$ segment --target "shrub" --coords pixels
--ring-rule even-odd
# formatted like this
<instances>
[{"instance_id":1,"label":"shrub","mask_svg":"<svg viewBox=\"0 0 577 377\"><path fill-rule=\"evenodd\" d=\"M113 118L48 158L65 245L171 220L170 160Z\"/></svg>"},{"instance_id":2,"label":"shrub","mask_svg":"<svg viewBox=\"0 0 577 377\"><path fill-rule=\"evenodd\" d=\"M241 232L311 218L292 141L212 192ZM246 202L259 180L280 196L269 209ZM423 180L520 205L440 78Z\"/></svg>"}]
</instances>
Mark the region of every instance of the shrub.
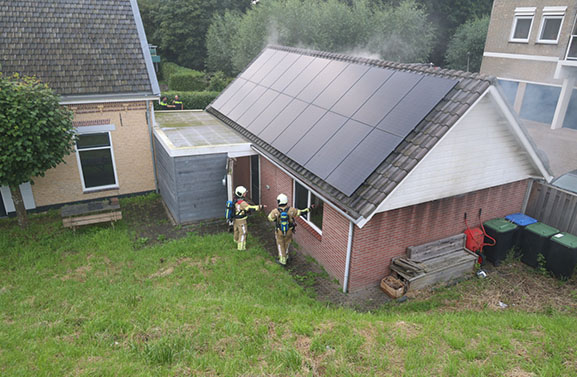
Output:
<instances>
[{"instance_id":1,"label":"shrub","mask_svg":"<svg viewBox=\"0 0 577 377\"><path fill-rule=\"evenodd\" d=\"M179 95L180 100L183 102L184 109L188 110L197 109L204 109L221 93L216 91L187 92L185 91L181 92L173 91L168 92L162 93L161 98L166 96L170 105L173 101L175 95ZM158 103L155 103L155 109L160 110Z\"/></svg>"},{"instance_id":2,"label":"shrub","mask_svg":"<svg viewBox=\"0 0 577 377\"><path fill-rule=\"evenodd\" d=\"M177 72L185 70L185 71L189 69L182 67L174 63L168 62L162 62L160 69L162 78L167 81L168 81L171 75Z\"/></svg>"},{"instance_id":3,"label":"shrub","mask_svg":"<svg viewBox=\"0 0 577 377\"><path fill-rule=\"evenodd\" d=\"M219 91L219 92L225 89L228 84L234 79L232 78L226 77L224 73L222 72L216 72L210 79L210 81L208 87L208 91Z\"/></svg>"},{"instance_id":4,"label":"shrub","mask_svg":"<svg viewBox=\"0 0 577 377\"><path fill-rule=\"evenodd\" d=\"M206 89L207 85L204 74L201 72L190 70L185 71L180 71L172 73L168 81L169 90L174 91L201 91Z\"/></svg>"}]
</instances>

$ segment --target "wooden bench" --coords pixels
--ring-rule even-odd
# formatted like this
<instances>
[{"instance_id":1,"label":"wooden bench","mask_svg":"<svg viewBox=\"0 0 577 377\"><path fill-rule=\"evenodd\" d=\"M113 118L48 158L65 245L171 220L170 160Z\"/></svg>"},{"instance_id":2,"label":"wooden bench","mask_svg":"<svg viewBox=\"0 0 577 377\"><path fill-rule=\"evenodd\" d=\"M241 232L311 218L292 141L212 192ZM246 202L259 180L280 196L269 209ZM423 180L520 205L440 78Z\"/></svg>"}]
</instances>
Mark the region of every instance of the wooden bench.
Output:
<instances>
[{"instance_id":1,"label":"wooden bench","mask_svg":"<svg viewBox=\"0 0 577 377\"><path fill-rule=\"evenodd\" d=\"M122 219L122 214L118 198L111 198L108 199L64 206L61 210L61 214L63 221L63 226L75 229L75 227L85 225L111 221L114 226L114 222Z\"/></svg>"},{"instance_id":2,"label":"wooden bench","mask_svg":"<svg viewBox=\"0 0 577 377\"><path fill-rule=\"evenodd\" d=\"M472 273L477 259L477 255L465 248L466 237L463 233L458 235L421 245L408 247L407 250L407 257L392 258L391 269L404 279L408 285L408 290L417 290L442 282L446 282L457 279Z\"/></svg>"}]
</instances>

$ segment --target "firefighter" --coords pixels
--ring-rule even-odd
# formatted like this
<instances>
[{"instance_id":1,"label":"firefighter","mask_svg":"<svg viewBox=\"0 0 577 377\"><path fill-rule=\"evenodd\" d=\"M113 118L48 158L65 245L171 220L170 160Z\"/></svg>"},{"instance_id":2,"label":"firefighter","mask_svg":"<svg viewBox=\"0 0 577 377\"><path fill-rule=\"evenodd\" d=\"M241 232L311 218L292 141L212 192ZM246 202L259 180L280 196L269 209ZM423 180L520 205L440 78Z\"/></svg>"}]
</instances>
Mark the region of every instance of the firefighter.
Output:
<instances>
[{"instance_id":1,"label":"firefighter","mask_svg":"<svg viewBox=\"0 0 577 377\"><path fill-rule=\"evenodd\" d=\"M258 211L267 206L260 205L250 205L246 200L247 189L243 186L238 186L235 190L235 213L233 222L234 234L234 239L237 244L237 250L246 250L247 226L247 217L250 210Z\"/></svg>"},{"instance_id":2,"label":"firefighter","mask_svg":"<svg viewBox=\"0 0 577 377\"><path fill-rule=\"evenodd\" d=\"M288 206L288 196L282 193L277 196L278 208L272 210L268 216L268 220L276 223L275 230L275 236L279 257L277 262L283 266L287 264L289 247L291 242L293 233L296 225L295 218L303 214L310 212L310 208L308 208L301 210Z\"/></svg>"}]
</instances>

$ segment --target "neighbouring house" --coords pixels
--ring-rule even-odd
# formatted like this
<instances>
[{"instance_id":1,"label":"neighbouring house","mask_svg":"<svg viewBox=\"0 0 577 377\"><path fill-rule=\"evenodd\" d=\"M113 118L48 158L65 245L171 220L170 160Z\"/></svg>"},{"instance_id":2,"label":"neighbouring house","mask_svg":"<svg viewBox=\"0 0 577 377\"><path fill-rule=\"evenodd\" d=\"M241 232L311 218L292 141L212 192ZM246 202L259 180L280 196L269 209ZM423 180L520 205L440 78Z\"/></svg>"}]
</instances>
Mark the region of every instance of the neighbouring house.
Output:
<instances>
[{"instance_id":1,"label":"neighbouring house","mask_svg":"<svg viewBox=\"0 0 577 377\"><path fill-rule=\"evenodd\" d=\"M547 158L554 176L577 168L577 23L577 1L519 0L494 0L493 7L481 69L482 73L497 76L505 97L522 120L538 147Z\"/></svg>"},{"instance_id":2,"label":"neighbouring house","mask_svg":"<svg viewBox=\"0 0 577 377\"><path fill-rule=\"evenodd\" d=\"M253 198L271 209L276 207L276 195L286 193L294 205L301 208L316 204L312 212L300 218L295 238L303 252L308 253L321 263L329 274L340 281L344 290L355 290L378 283L381 278L389 273L391 258L404 254L407 247L443 238L464 232L464 213L469 213L469 221L478 225L477 215L481 208L483 220L522 211L532 178L552 178L496 85L496 79L489 76L270 45L205 109L251 144L252 154L246 150L246 142L239 141L243 149L236 161L247 160L244 179L232 173L233 184L248 182ZM180 157L192 153L164 141L167 160L180 151ZM227 172L225 148L221 152L216 185ZM223 211L225 190L220 190L219 211ZM161 126L169 132L170 121Z\"/></svg>"},{"instance_id":3,"label":"neighbouring house","mask_svg":"<svg viewBox=\"0 0 577 377\"><path fill-rule=\"evenodd\" d=\"M153 101L158 99L160 93L136 0L46 0L40 1L24 0L16 2L4 2L0 10L0 71L4 74L18 73L37 77L50 86L61 98L61 104L74 112L74 124L79 135L75 151L65 159L65 163L47 171L45 176L34 178L34 184L26 183L20 186L27 209L156 190L152 148ZM8 188L2 186L1 195L5 213L15 211Z\"/></svg>"}]
</instances>

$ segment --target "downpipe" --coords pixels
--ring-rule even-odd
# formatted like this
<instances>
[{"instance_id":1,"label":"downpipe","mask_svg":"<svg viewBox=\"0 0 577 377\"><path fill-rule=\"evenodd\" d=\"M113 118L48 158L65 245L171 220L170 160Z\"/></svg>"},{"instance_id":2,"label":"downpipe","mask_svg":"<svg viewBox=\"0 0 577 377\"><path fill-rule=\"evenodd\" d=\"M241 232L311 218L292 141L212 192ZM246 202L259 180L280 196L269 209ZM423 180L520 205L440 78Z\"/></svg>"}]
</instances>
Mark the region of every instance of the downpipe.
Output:
<instances>
[{"instance_id":1,"label":"downpipe","mask_svg":"<svg viewBox=\"0 0 577 377\"><path fill-rule=\"evenodd\" d=\"M354 225L352 221L349 221L349 230L347 248L346 260L343 287L343 292L346 293L348 292L349 275L351 259L352 251L353 235Z\"/></svg>"}]
</instances>

